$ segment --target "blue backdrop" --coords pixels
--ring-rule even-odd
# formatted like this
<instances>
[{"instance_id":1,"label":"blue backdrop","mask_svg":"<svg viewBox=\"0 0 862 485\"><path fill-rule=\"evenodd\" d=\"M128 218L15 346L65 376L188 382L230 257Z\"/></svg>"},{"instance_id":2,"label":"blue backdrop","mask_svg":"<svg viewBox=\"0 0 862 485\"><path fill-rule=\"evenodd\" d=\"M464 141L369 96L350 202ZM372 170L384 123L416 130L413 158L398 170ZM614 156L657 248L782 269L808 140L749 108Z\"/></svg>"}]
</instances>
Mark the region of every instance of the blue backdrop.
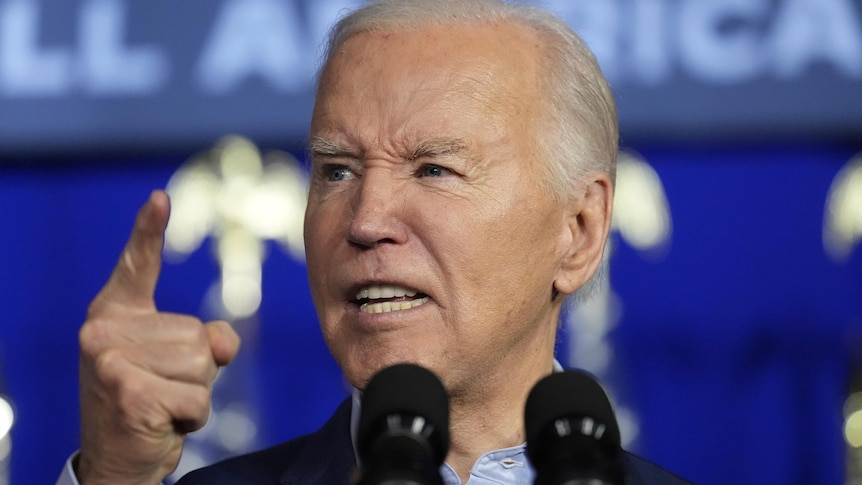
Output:
<instances>
[{"instance_id":1,"label":"blue backdrop","mask_svg":"<svg viewBox=\"0 0 862 485\"><path fill-rule=\"evenodd\" d=\"M841 484L844 478L846 447L842 434L843 406L853 375L862 384L862 247L840 262L827 257L822 241L826 199L835 176L862 148L862 115L858 101L862 79L862 2L858 0L755 0L735 2L684 0L617 0L600 2L540 1L579 31L596 54L617 95L624 141L655 168L663 184L674 228L665 252L644 255L614 233L610 283L619 300L619 321L608 336L614 357L609 377L621 408L634 412L628 426L633 450L702 484ZM306 134L317 51L327 27L339 12L363 0L80 0L0 1L0 107L0 391L14 402L17 420L12 428L11 483L52 483L66 458L78 447L77 333L89 302L107 278L129 232L135 212L153 188L162 188L184 160L226 132L241 132L264 144L296 143ZM263 298L257 321L245 337L242 357L226 375L228 387L241 398L257 424L251 445L264 446L317 428L346 394L341 376L322 342L307 288L304 266L272 244L263 269ZM160 309L208 317L202 300L219 273L209 244L181 263L166 263L156 296ZM560 360L580 357L568 354L582 336L563 331Z\"/></svg>"},{"instance_id":2,"label":"blue backdrop","mask_svg":"<svg viewBox=\"0 0 862 485\"><path fill-rule=\"evenodd\" d=\"M860 144L763 144L742 146L648 145L634 147L655 167L665 187L675 228L665 256L648 260L616 236L610 281L621 299L621 321L611 335L622 398L638 415L639 431L633 445L639 453L703 484L840 484L844 475L843 405L862 328L862 248L858 248L841 264L827 258L822 243L824 205L832 179L860 148ZM78 440L77 369L77 331L89 302L107 278L124 243L136 211L152 189L163 186L188 153L156 160L100 160L89 163L8 164L0 167L0 334L1 392L11 397L18 416L12 432L12 483L51 483ZM317 428L346 394L341 376L321 340L307 288L304 267L273 246L264 267L259 333L245 343L248 398L259 417L259 447ZM162 310L200 314L202 297L218 272L208 245L180 264L165 264L156 299Z\"/></svg>"}]
</instances>

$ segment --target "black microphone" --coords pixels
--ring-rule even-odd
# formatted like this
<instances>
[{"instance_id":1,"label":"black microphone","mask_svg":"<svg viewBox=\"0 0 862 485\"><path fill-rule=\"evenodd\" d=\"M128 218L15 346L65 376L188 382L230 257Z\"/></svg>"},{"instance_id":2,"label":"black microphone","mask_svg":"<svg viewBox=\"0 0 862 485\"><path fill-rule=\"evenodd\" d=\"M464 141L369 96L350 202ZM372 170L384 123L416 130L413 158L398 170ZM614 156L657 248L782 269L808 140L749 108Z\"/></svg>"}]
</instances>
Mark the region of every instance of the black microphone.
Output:
<instances>
[{"instance_id":1,"label":"black microphone","mask_svg":"<svg viewBox=\"0 0 862 485\"><path fill-rule=\"evenodd\" d=\"M363 394L357 442L357 449L361 465L358 485L443 485L439 469L449 451L449 405L446 390L438 378L428 370L414 364L399 364L380 370L368 383Z\"/></svg>"},{"instance_id":2,"label":"black microphone","mask_svg":"<svg viewBox=\"0 0 862 485\"><path fill-rule=\"evenodd\" d=\"M525 423L527 443L527 455L536 471L535 485L622 485L624 481L620 460L621 450L619 429L607 395L597 381L587 374L579 371L556 372L541 380L535 385L527 399L525 410Z\"/></svg>"}]
</instances>

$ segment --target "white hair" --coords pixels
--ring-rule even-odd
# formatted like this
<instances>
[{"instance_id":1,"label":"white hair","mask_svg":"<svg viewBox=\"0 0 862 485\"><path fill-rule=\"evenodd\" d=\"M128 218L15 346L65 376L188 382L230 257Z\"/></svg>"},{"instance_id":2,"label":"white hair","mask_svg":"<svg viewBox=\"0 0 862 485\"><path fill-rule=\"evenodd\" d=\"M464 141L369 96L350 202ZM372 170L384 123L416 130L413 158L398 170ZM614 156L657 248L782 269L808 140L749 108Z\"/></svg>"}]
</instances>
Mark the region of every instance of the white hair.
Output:
<instances>
[{"instance_id":1,"label":"white hair","mask_svg":"<svg viewBox=\"0 0 862 485\"><path fill-rule=\"evenodd\" d=\"M538 131L539 158L546 160L544 180L550 192L556 199L565 202L583 190L582 181L587 174L598 171L607 173L613 182L615 177L618 142L618 121L613 94L594 56L585 44L565 23L549 13L533 6L509 3L502 0L375 0L341 18L331 30L323 62L324 67L333 53L352 36L365 32L417 29L442 24L492 24L509 23L533 29L544 42L543 50L545 74L540 98L544 105L544 125ZM604 262L592 279L576 293L578 301L588 296L605 271Z\"/></svg>"}]
</instances>

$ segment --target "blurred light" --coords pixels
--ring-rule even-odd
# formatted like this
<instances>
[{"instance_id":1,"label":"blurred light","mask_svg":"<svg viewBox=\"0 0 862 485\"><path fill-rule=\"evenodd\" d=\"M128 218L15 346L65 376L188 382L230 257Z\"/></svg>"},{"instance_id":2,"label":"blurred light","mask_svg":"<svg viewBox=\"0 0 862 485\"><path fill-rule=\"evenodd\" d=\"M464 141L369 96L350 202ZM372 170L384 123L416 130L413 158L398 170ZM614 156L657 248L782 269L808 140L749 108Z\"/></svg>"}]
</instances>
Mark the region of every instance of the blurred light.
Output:
<instances>
[{"instance_id":1,"label":"blurred light","mask_svg":"<svg viewBox=\"0 0 862 485\"><path fill-rule=\"evenodd\" d=\"M570 365L588 370L598 376L608 371L613 361L613 350L607 339L607 335L618 322L621 312L621 303L618 297L612 290L607 280L601 280L596 292L586 301L579 304L570 312L569 324L572 334L569 344L571 358Z\"/></svg>"},{"instance_id":2,"label":"blurred light","mask_svg":"<svg viewBox=\"0 0 862 485\"><path fill-rule=\"evenodd\" d=\"M225 180L231 180L240 181L243 179L250 179L250 181L255 181L259 179L262 173L261 156L259 151L255 145L247 139L237 136L227 136L219 143L222 148L219 162L222 178Z\"/></svg>"},{"instance_id":3,"label":"blurred light","mask_svg":"<svg viewBox=\"0 0 862 485\"><path fill-rule=\"evenodd\" d=\"M625 447L629 447L639 435L640 429L637 417L635 415L629 408L615 406L616 410L615 414L617 419L621 438L621 444Z\"/></svg>"},{"instance_id":4,"label":"blurred light","mask_svg":"<svg viewBox=\"0 0 862 485\"><path fill-rule=\"evenodd\" d=\"M657 259L664 255L669 246L672 234L672 225L669 205L663 185L656 171L639 155L621 151L617 164L617 175L612 230L618 231L621 238L649 259ZM613 347L607 336L619 321L623 312L623 303L613 289L609 280L599 274L596 289L586 301L579 302L567 315L567 325L570 331L569 345L570 365L590 371L607 384L613 383L611 372L615 356ZM615 408L624 445L629 447L639 434L638 416L622 403ZM602 266L606 267L614 249L610 239ZM608 391L613 399L617 391L609 384Z\"/></svg>"},{"instance_id":5,"label":"blurred light","mask_svg":"<svg viewBox=\"0 0 862 485\"><path fill-rule=\"evenodd\" d=\"M169 182L166 189L170 196L172 209L169 223L166 230L165 239L165 249L168 256L184 255L192 252L197 249L207 234L211 232L214 224L215 212L212 202L215 198L219 188L219 181L204 161L194 160L189 164L176 172Z\"/></svg>"},{"instance_id":6,"label":"blurred light","mask_svg":"<svg viewBox=\"0 0 862 485\"><path fill-rule=\"evenodd\" d=\"M655 170L640 156L623 151L618 158L616 192L614 200L614 212L613 227L617 229L624 240L638 250L653 253L666 247L670 240L672 228L669 206L661 180Z\"/></svg>"},{"instance_id":7,"label":"blurred light","mask_svg":"<svg viewBox=\"0 0 862 485\"><path fill-rule=\"evenodd\" d=\"M845 420L844 431L845 438L848 444L855 448L862 448L862 392L857 392L849 396L845 404L844 409Z\"/></svg>"},{"instance_id":8,"label":"blurred light","mask_svg":"<svg viewBox=\"0 0 862 485\"><path fill-rule=\"evenodd\" d=\"M191 159L176 172L167 185L167 191L171 198L172 211L166 234L165 248L167 257L183 256L197 249L208 235L215 239L217 257L221 270L221 306L232 318L247 318L258 310L261 299L261 267L266 255L263 239L276 240L297 259L305 259L302 232L307 192L307 179L295 158L285 152L272 152L262 158L259 149L247 139L230 135L221 140L216 147Z\"/></svg>"},{"instance_id":9,"label":"blurred light","mask_svg":"<svg viewBox=\"0 0 862 485\"><path fill-rule=\"evenodd\" d=\"M862 410L859 410L850 415L847 419L845 425L845 438L850 445L856 448L862 447Z\"/></svg>"},{"instance_id":10,"label":"blurred light","mask_svg":"<svg viewBox=\"0 0 862 485\"><path fill-rule=\"evenodd\" d=\"M219 414L216 430L219 441L226 449L233 451L245 450L254 440L257 434L257 428L254 422L242 408L236 406L233 408L227 409Z\"/></svg>"},{"instance_id":11,"label":"blurred light","mask_svg":"<svg viewBox=\"0 0 862 485\"><path fill-rule=\"evenodd\" d=\"M14 423L14 412L10 403L4 398L0 396L0 440L6 438Z\"/></svg>"},{"instance_id":12,"label":"blurred light","mask_svg":"<svg viewBox=\"0 0 862 485\"><path fill-rule=\"evenodd\" d=\"M224 307L231 315L239 317L246 317L252 315L259 307L261 300L261 295L260 280L244 275L228 275L224 280L222 284L222 298Z\"/></svg>"},{"instance_id":13,"label":"blurred light","mask_svg":"<svg viewBox=\"0 0 862 485\"><path fill-rule=\"evenodd\" d=\"M841 262L847 259L855 246L862 238L862 153L860 153L839 171L830 187L825 208L823 227L823 241L826 252L833 260Z\"/></svg>"}]
</instances>

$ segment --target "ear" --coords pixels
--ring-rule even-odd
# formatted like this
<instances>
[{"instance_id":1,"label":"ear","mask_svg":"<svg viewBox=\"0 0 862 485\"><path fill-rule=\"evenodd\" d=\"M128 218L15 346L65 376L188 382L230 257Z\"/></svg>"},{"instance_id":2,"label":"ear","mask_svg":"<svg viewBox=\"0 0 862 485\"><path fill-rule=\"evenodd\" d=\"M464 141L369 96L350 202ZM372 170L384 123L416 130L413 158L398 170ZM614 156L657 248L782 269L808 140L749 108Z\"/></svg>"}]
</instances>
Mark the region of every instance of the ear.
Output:
<instances>
[{"instance_id":1,"label":"ear","mask_svg":"<svg viewBox=\"0 0 862 485\"><path fill-rule=\"evenodd\" d=\"M599 172L589 175L583 196L569 202L568 229L571 233L570 245L558 269L553 286L560 292L566 295L573 293L582 287L596 271L600 264L611 224L614 187L607 173Z\"/></svg>"}]
</instances>

